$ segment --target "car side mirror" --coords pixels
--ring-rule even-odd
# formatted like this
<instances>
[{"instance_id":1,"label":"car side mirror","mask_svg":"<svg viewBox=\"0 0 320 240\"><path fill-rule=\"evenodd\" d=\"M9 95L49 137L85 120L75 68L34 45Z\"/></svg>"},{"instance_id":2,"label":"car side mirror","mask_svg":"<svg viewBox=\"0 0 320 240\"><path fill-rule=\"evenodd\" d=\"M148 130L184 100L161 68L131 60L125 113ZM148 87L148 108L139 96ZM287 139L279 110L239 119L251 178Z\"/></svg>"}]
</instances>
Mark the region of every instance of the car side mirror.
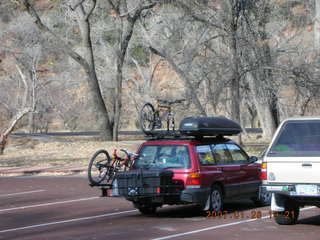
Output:
<instances>
[{"instance_id":1,"label":"car side mirror","mask_svg":"<svg viewBox=\"0 0 320 240\"><path fill-rule=\"evenodd\" d=\"M258 157L254 156L250 156L252 157L249 157L249 162L253 163L257 161L258 161Z\"/></svg>"}]
</instances>

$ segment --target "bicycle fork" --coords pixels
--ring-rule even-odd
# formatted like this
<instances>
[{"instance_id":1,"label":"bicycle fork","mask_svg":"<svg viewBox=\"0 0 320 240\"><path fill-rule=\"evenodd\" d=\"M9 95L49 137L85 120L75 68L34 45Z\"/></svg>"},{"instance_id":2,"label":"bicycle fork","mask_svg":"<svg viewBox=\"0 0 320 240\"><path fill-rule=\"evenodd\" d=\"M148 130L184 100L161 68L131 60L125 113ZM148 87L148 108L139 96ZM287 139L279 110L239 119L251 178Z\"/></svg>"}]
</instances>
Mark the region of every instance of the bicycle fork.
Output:
<instances>
[{"instance_id":1,"label":"bicycle fork","mask_svg":"<svg viewBox=\"0 0 320 240\"><path fill-rule=\"evenodd\" d=\"M170 131L171 128L174 132L175 130L175 123L173 114L170 112L169 112L167 116L167 131Z\"/></svg>"}]
</instances>

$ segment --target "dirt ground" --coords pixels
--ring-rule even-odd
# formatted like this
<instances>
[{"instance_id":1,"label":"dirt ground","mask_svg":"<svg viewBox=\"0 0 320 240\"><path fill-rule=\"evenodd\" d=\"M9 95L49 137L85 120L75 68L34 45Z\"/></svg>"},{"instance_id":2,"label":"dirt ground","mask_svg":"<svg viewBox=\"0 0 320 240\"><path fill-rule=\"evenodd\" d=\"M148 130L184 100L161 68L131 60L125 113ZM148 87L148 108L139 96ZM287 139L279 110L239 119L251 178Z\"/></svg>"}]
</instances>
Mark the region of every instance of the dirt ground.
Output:
<instances>
[{"instance_id":1,"label":"dirt ground","mask_svg":"<svg viewBox=\"0 0 320 240\"><path fill-rule=\"evenodd\" d=\"M105 149L110 153L112 153L114 149L125 149L131 152L136 152L139 146L144 140L135 140L115 142L98 141L92 137L76 137L72 138L62 137L50 137L46 138L11 138L3 156L0 155L0 167L22 167L26 166L33 167L63 167L70 166L85 167L87 166L92 155L99 149ZM245 149L249 155L253 155L258 156L266 146L255 146L253 147L245 147Z\"/></svg>"}]
</instances>

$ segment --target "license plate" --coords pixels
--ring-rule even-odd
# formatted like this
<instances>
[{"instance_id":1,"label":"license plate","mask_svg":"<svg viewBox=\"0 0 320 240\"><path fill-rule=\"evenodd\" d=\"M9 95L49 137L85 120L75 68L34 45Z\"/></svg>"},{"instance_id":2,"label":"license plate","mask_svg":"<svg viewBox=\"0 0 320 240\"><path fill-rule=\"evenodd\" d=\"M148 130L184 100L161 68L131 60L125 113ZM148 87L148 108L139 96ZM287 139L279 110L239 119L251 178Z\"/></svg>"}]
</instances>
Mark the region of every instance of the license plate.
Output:
<instances>
[{"instance_id":1,"label":"license plate","mask_svg":"<svg viewBox=\"0 0 320 240\"><path fill-rule=\"evenodd\" d=\"M297 194L302 195L318 195L318 189L317 185L296 185L296 190Z\"/></svg>"},{"instance_id":2,"label":"license plate","mask_svg":"<svg viewBox=\"0 0 320 240\"><path fill-rule=\"evenodd\" d=\"M283 190L283 186L268 186L266 187L267 191L282 191Z\"/></svg>"}]
</instances>

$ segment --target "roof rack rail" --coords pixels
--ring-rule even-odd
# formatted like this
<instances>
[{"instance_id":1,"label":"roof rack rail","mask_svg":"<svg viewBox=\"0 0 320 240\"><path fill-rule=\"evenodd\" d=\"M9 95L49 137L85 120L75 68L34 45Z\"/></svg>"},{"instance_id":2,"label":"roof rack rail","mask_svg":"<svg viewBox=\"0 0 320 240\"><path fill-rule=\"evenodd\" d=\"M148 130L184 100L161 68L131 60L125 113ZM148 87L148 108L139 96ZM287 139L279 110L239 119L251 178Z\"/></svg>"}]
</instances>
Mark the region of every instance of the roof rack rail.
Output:
<instances>
[{"instance_id":1,"label":"roof rack rail","mask_svg":"<svg viewBox=\"0 0 320 240\"><path fill-rule=\"evenodd\" d=\"M182 137L182 133L181 135L180 131L174 130L155 130L147 132L146 133L146 137L149 138L154 139L171 138L178 138Z\"/></svg>"},{"instance_id":2,"label":"roof rack rail","mask_svg":"<svg viewBox=\"0 0 320 240\"><path fill-rule=\"evenodd\" d=\"M241 126L237 123L231 120L224 117L188 117L181 121L179 130L155 130L146 132L146 136L154 139L171 138L178 138L185 137L194 138L215 137L222 136L220 137L227 136L233 136L239 134L242 130Z\"/></svg>"}]
</instances>

